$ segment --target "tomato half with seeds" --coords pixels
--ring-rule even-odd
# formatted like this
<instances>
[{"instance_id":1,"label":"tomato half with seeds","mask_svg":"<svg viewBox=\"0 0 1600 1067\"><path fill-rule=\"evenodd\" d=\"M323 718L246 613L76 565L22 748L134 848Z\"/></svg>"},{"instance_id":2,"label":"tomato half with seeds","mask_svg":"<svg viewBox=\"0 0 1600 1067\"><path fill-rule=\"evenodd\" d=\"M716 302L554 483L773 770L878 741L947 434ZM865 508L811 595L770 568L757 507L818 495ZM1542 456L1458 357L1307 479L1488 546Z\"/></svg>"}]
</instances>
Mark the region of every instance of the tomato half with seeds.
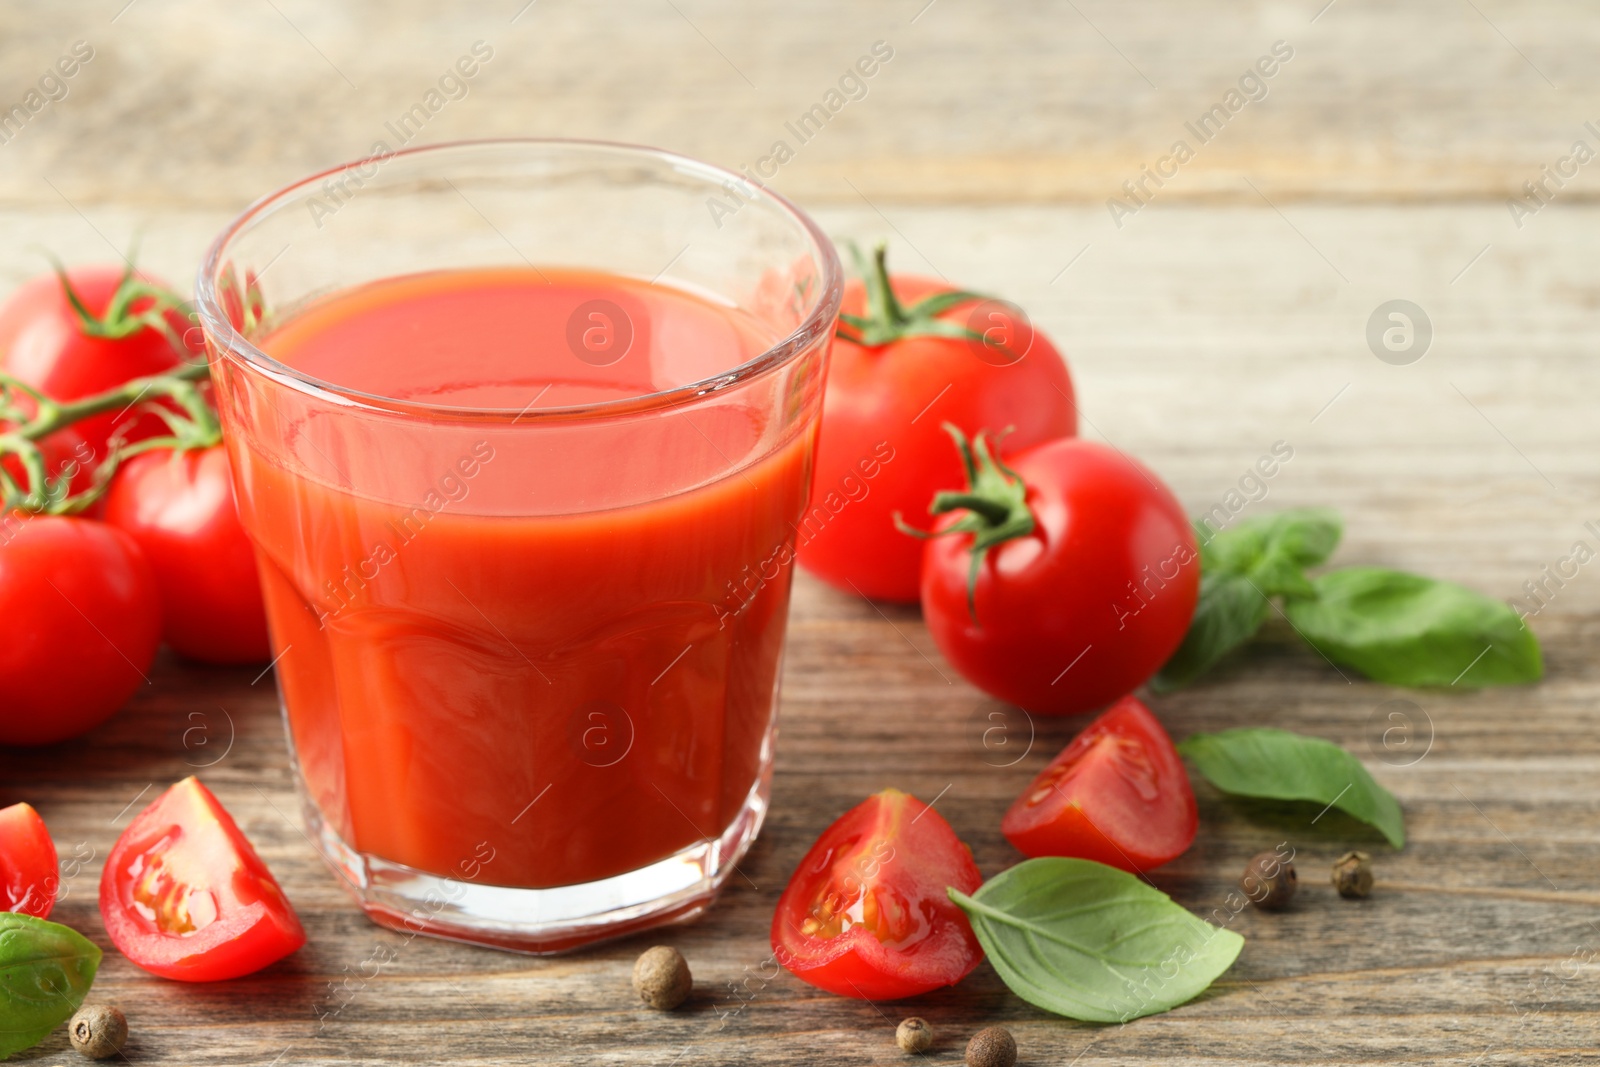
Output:
<instances>
[{"instance_id":1,"label":"tomato half with seeds","mask_svg":"<svg viewBox=\"0 0 1600 1067\"><path fill-rule=\"evenodd\" d=\"M57 853L43 820L30 805L18 802L0 811L0 911L24 913L41 919L48 918L55 902L59 886Z\"/></svg>"},{"instance_id":2,"label":"tomato half with seeds","mask_svg":"<svg viewBox=\"0 0 1600 1067\"><path fill-rule=\"evenodd\" d=\"M889 789L870 797L841 817L824 832L803 859L778 903L771 934L776 960L803 981L837 995L872 1000L890 1000L918 995L959 981L979 964L984 955L963 912L948 899L947 886L971 894L983 881L968 848L939 813L909 794Z\"/></svg>"},{"instance_id":3,"label":"tomato half with seeds","mask_svg":"<svg viewBox=\"0 0 1600 1067\"><path fill-rule=\"evenodd\" d=\"M134 964L161 977L197 983L248 975L298 950L307 939L295 912L268 869L215 796L193 776L177 783L136 817L114 845L102 872L100 910L112 942Z\"/></svg>"},{"instance_id":4,"label":"tomato half with seeds","mask_svg":"<svg viewBox=\"0 0 1600 1067\"><path fill-rule=\"evenodd\" d=\"M1184 853L1193 841L1198 827L1197 806L1186 770L1167 732L1144 704L1129 695L1091 722L1032 782L1003 817L1002 833L1028 857L1057 856L1088 859L1137 873L1159 866Z\"/></svg>"}]
</instances>

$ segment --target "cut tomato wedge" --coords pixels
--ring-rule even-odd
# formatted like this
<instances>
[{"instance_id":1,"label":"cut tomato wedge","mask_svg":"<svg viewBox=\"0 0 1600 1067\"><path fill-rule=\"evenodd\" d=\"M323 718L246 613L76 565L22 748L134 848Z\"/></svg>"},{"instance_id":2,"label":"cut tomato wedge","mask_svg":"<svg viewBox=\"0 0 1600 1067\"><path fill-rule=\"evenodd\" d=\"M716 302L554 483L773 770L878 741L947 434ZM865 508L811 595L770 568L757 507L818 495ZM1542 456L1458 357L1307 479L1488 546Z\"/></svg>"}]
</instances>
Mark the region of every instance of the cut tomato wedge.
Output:
<instances>
[{"instance_id":1,"label":"cut tomato wedge","mask_svg":"<svg viewBox=\"0 0 1600 1067\"><path fill-rule=\"evenodd\" d=\"M1137 699L1128 695L1093 721L1036 777L1003 817L1002 833L1028 857L1057 856L1089 859L1136 873L1164 864L1188 849L1199 827L1197 807L1187 772L1168 734L1150 711Z\"/></svg>"},{"instance_id":2,"label":"cut tomato wedge","mask_svg":"<svg viewBox=\"0 0 1600 1067\"><path fill-rule=\"evenodd\" d=\"M195 777L182 779L136 817L120 837L108 857L101 882L100 910L114 945L135 964L151 973L182 981L213 981L248 975L296 951L306 940L298 917L272 875L223 806Z\"/></svg>"},{"instance_id":3,"label":"cut tomato wedge","mask_svg":"<svg viewBox=\"0 0 1600 1067\"><path fill-rule=\"evenodd\" d=\"M971 894L983 881L969 850L939 813L910 795L891 788L869 798L832 823L804 857L780 899L772 926L772 943L777 961L805 982L835 994L871 1000L900 999L956 983L978 965L984 955L964 914L947 897L947 886Z\"/></svg>"},{"instance_id":4,"label":"cut tomato wedge","mask_svg":"<svg viewBox=\"0 0 1600 1067\"><path fill-rule=\"evenodd\" d=\"M19 802L0 811L0 911L24 913L41 919L48 918L55 902L59 886L57 853L43 820L29 804Z\"/></svg>"}]
</instances>

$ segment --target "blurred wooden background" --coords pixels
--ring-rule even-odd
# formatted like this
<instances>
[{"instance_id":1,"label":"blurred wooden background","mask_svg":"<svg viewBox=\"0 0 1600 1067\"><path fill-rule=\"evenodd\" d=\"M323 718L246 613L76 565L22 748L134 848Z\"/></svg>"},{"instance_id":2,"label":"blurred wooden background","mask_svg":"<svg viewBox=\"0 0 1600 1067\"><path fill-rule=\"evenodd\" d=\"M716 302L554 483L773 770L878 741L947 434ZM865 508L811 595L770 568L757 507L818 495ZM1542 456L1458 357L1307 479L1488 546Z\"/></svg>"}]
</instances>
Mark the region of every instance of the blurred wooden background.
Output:
<instances>
[{"instance_id":1,"label":"blurred wooden background","mask_svg":"<svg viewBox=\"0 0 1600 1067\"><path fill-rule=\"evenodd\" d=\"M0 285L43 270L42 247L73 261L112 259L141 234L143 262L186 283L211 235L251 199L304 174L365 153L480 40L494 55L426 121L419 142L495 136L570 136L646 142L740 168L786 140L796 153L770 181L841 236L891 239L896 265L1013 298L1060 344L1078 382L1087 433L1145 457L1196 512L1214 505L1277 440L1296 450L1254 511L1306 503L1341 507L1349 525L1340 560L1412 568L1515 598L1600 521L1599 165L1570 162L1577 140L1600 153L1600 8L1573 0L1260 0L732 3L727 0L506 0L492 4L303 0L11 0L0 8L0 109L40 102L0 145ZM133 1063L896 1062L891 1023L907 1012L819 996L786 975L754 983L776 892L815 833L864 794L893 783L939 802L990 874L1016 858L996 830L1010 796L1070 736L1072 724L1042 724L1036 749L1016 769L996 771L973 744L982 698L941 668L914 611L879 612L801 578L793 624L774 814L739 883L706 921L668 935L695 963L702 989L691 1011L665 1020L634 1010L625 982L637 942L553 962L420 942L323 1026L338 983L386 937L353 912L302 836L267 681L166 663L151 693L71 752L0 754L0 803L33 799L69 856L79 844L103 858L135 794L209 760L181 743L190 710L226 710L239 740L205 775L271 861L312 930L308 950L256 979L201 991L151 981L110 952L100 995L122 1000L139 1035ZM1175 734L1254 722L1288 725L1338 740L1363 755L1408 809L1414 843L1398 856L1379 849L1379 895L1347 908L1319 886L1295 914L1241 927L1251 941L1237 967L1201 1002L1124 1029L1096 1029L1045 1017L1008 995L989 970L916 1007L950 1036L935 1058L959 1061L959 1034L1005 1019L1029 1062L1512 1063L1599 1062L1594 909L1600 902L1600 664L1600 562L1582 569L1531 622L1549 653L1550 679L1526 691L1404 694L1341 679L1282 633L1207 684L1156 704ZM1202 788L1202 840L1155 881L1194 908L1215 906L1250 853L1297 833L1309 885L1344 845L1370 842L1353 826L1313 834L1288 815L1268 822ZM1426 354L1404 366L1379 360L1365 338L1370 316L1396 298L1419 305L1433 328ZM1428 755L1412 765L1373 746L1374 711L1388 699L1411 699L1430 723ZM788 130L880 41L891 58L803 145ZM1280 41L1291 53L1207 143L1187 131ZM1136 211L1115 219L1106 204L1184 138L1197 152ZM85 865L60 916L105 942L92 904L99 859ZM62 82L40 82L82 40L94 56ZM22 1059L46 1063L68 1055L60 1038Z\"/></svg>"}]
</instances>

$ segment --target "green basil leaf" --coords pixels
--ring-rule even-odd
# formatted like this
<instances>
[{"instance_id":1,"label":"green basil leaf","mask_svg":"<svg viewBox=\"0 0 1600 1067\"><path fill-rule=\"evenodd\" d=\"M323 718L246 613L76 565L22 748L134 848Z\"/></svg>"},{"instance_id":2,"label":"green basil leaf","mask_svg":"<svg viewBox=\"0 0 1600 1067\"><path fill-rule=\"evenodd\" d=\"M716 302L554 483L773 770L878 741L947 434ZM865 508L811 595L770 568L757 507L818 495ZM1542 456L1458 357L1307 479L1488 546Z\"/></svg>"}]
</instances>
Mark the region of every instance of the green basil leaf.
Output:
<instances>
[{"instance_id":1,"label":"green basil leaf","mask_svg":"<svg viewBox=\"0 0 1600 1067\"><path fill-rule=\"evenodd\" d=\"M1279 596L1299 598L1315 597L1315 588L1299 566L1283 556L1272 556L1265 559L1249 577L1262 596Z\"/></svg>"},{"instance_id":2,"label":"green basil leaf","mask_svg":"<svg viewBox=\"0 0 1600 1067\"><path fill-rule=\"evenodd\" d=\"M1336 511L1323 508L1297 508L1243 521L1223 531L1212 533L1202 525L1200 537L1205 546L1202 556L1203 565L1220 572L1249 575L1262 584L1262 578L1292 570L1296 572L1323 562L1332 554L1342 535L1342 521ZM1263 587L1270 594L1276 590Z\"/></svg>"},{"instance_id":3,"label":"green basil leaf","mask_svg":"<svg viewBox=\"0 0 1600 1067\"><path fill-rule=\"evenodd\" d=\"M1320 565L1330 557L1342 538L1342 519L1335 510L1327 508L1299 508L1284 511L1270 517L1269 555L1279 555L1304 568Z\"/></svg>"},{"instance_id":4,"label":"green basil leaf","mask_svg":"<svg viewBox=\"0 0 1600 1067\"><path fill-rule=\"evenodd\" d=\"M1342 533L1342 522L1335 511L1303 507L1248 520L1221 532L1214 532L1200 520L1194 524L1201 547L1202 583L1196 609L1183 643L1150 683L1158 693L1180 688L1207 672L1228 653L1253 637L1267 617L1272 596L1315 597L1315 588L1303 573L1304 568L1324 561L1334 550Z\"/></svg>"},{"instance_id":5,"label":"green basil leaf","mask_svg":"<svg viewBox=\"0 0 1600 1067\"><path fill-rule=\"evenodd\" d=\"M1535 681L1543 675L1542 656L1538 641L1511 606L1462 586L1417 575L1379 568L1353 567L1329 572L1314 579L1315 599L1287 601L1284 612L1303 638L1336 663L1349 666L1378 681L1402 686L1464 686L1473 688Z\"/></svg>"},{"instance_id":6,"label":"green basil leaf","mask_svg":"<svg viewBox=\"0 0 1600 1067\"><path fill-rule=\"evenodd\" d=\"M1022 862L986 882L970 897L951 887L947 893L967 914L989 960L1011 991L1035 1006L1067 1017L1099 1023L1121 1022L1170 1009L1195 997L1233 964L1245 941L1238 933L1206 923L1153 887L1125 872L1092 861L1069 858L1038 858Z\"/></svg>"},{"instance_id":7,"label":"green basil leaf","mask_svg":"<svg viewBox=\"0 0 1600 1067\"><path fill-rule=\"evenodd\" d=\"M69 927L19 913L0 913L0 1059L38 1044L80 1008L96 974L102 954L100 949Z\"/></svg>"},{"instance_id":8,"label":"green basil leaf","mask_svg":"<svg viewBox=\"0 0 1600 1067\"><path fill-rule=\"evenodd\" d=\"M1151 681L1152 688L1158 692L1166 692L1182 687L1208 671L1231 650L1246 642L1257 632L1271 610L1269 601L1248 579L1240 575L1210 573L1202 576L1197 606L1182 644Z\"/></svg>"},{"instance_id":9,"label":"green basil leaf","mask_svg":"<svg viewBox=\"0 0 1600 1067\"><path fill-rule=\"evenodd\" d=\"M1238 728L1211 734L1194 734L1177 745L1178 751L1191 760L1205 778L1222 791L1238 795L1288 801L1306 801L1337 808L1378 829L1396 849L1404 846L1405 838L1403 815L1397 799L1377 782L1355 756L1332 742L1276 728Z\"/></svg>"}]
</instances>

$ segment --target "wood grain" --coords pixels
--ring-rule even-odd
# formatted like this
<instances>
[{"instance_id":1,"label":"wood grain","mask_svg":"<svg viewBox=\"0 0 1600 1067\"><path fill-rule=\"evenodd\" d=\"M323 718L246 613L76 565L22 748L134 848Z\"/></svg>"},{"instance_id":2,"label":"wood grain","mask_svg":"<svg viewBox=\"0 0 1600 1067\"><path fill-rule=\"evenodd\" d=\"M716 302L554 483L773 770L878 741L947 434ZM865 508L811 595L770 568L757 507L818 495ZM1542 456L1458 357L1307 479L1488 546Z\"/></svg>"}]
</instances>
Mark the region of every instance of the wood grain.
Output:
<instances>
[{"instance_id":1,"label":"wood grain","mask_svg":"<svg viewBox=\"0 0 1600 1067\"><path fill-rule=\"evenodd\" d=\"M982 740L991 704L960 683L946 684L913 612L877 610L802 579L796 606L772 821L718 907L700 923L558 959L531 959L397 935L367 924L302 836L268 680L251 686L251 671L204 670L163 661L147 694L86 741L40 754L0 755L5 802L26 796L41 807L64 855L96 853L72 879L56 917L87 932L108 951L95 997L123 1005L134 1025L133 1063L557 1062L895 1063L891 1025L913 1009L945 1035L937 1059L957 1060L960 1037L996 1021L1013 1028L1029 1062L1125 1062L1159 1056L1218 1063L1393 1061L1577 1062L1593 1042L1594 873L1597 863L1594 768L1600 749L1586 715L1595 687L1592 624L1564 616L1543 628L1552 678L1536 689L1454 698L1412 694L1433 718L1433 749L1414 767L1385 765L1368 717L1388 693L1366 683L1348 684L1280 632L1211 683L1157 703L1174 734L1247 722L1273 722L1326 735L1361 753L1406 808L1412 844L1397 854L1360 825L1303 809L1230 801L1201 786L1202 832L1192 852L1154 875L1155 884L1202 913L1230 914L1225 898L1249 854L1287 839L1297 848L1304 890L1287 914L1240 913L1230 921L1249 941L1236 967L1196 1003L1125 1027L1095 1027L1047 1017L1012 997L986 966L957 988L904 1006L857 1004L822 994L773 969L765 934L780 886L817 831L865 793L891 783L934 798L991 874L1017 858L997 832L999 816L1021 785L1070 735L1072 723L1039 721L1031 751L1010 768ZM168 782L216 759L200 772L262 851L305 919L311 942L299 955L252 978L217 986L186 987L145 977L108 946L94 907L99 860L134 810ZM696 970L697 992L687 1009L667 1017L636 1008L628 977L634 955L654 940L678 945ZM1328 863L1348 846L1374 852L1380 887L1368 901L1342 902L1323 881ZM66 1041L60 1034L22 1061L55 1062ZM381 945L396 955L378 974L369 962Z\"/></svg>"},{"instance_id":2,"label":"wood grain","mask_svg":"<svg viewBox=\"0 0 1600 1067\"><path fill-rule=\"evenodd\" d=\"M59 204L57 190L77 202L240 204L240 199L361 154L478 39L496 50L464 99L450 102L427 123L425 141L500 136L595 136L663 145L734 168L755 162L783 138L797 151L773 184L811 203L872 197L931 202L1081 201L1100 205L1161 155L1280 39L1295 55L1209 145L1161 194L1161 199L1257 202L1246 176L1274 199L1502 200L1556 161L1600 114L1600 73L1591 61L1600 26L1584 0L1412 0L1284 0L1247 3L1022 0L997 7L946 0L899 0L871 5L815 0L802 8L724 0L625 0L596 15L570 0L330 4L299 0L219 6L195 0L19 0L0 8L1 104L11 105L76 40L88 41L97 56L11 143L0 146L0 198L30 204ZM881 39L895 55L814 139L802 144L783 127L822 99L849 67ZM1594 197L1591 175L1560 193L1566 201Z\"/></svg>"},{"instance_id":3,"label":"wood grain","mask_svg":"<svg viewBox=\"0 0 1600 1067\"><path fill-rule=\"evenodd\" d=\"M648 141L735 166L753 161L877 39L896 55L774 181L838 235L892 240L896 265L1016 299L1069 355L1089 436L1112 441L1160 470L1192 511L1212 507L1277 440L1296 451L1250 512L1306 503L1340 507L1349 529L1339 560L1413 568L1513 598L1599 520L1599 210L1587 170L1519 229L1503 200L1600 118L1599 14L1577 0L1290 3L1013 3L999 9L949 0L788 7L699 0L610 4L602 14L562 0L484 4L201 4L195 0L25 1L0 7L0 105L21 95L75 39L93 41L97 57L0 151L0 287L38 272L42 244L71 260L106 259L142 231L144 262L186 280L212 234L255 194L361 152L478 38L497 49L468 94L432 118L423 139L544 134ZM121 1003L135 1031L130 1062L175 1064L900 1063L892 1025L914 1009L941 1033L933 1061L955 1064L967 1034L998 1021L1014 1029L1026 1063L1597 1063L1600 876L1600 564L1592 564L1533 619L1550 671L1540 686L1480 693L1400 691L1340 676L1279 625L1204 685L1154 702L1173 733L1270 723L1329 737L1359 753L1405 806L1411 843L1400 853L1337 814L1230 801L1201 785L1201 838L1153 881L1203 915L1222 906L1248 855L1287 839L1299 850L1304 893L1288 914L1235 917L1248 943L1237 965L1205 996L1168 1014L1106 1029L1048 1017L1018 1001L985 966L957 988L907 1005L866 1005L824 995L772 968L766 930L783 881L819 831L863 795L892 784L937 801L990 875L1018 858L997 832L1000 813L1077 724L1042 720L1014 766L982 743L993 704L939 659L914 610L877 608L800 577L790 633L772 818L723 900L699 923L564 958L535 960L388 933L362 919L303 835L269 676L164 661L128 709L83 741L40 753L0 752L0 803L36 803L73 868L59 916L109 949L95 997ZM283 881L311 933L301 954L245 981L193 988L149 979L109 948L94 905L101 863L118 832L157 789L198 769ZM1149 205L1116 227L1103 205L1280 38L1296 57ZM628 977L633 957L655 939L680 946L698 976L695 999L668 1017L636 1008ZM1422 305L1436 331L1426 357L1404 368L1377 361L1363 337L1370 314L1397 297ZM1328 862L1354 845L1374 852L1380 886L1369 901L1344 902L1322 883ZM1381 746L1384 703L1412 700L1433 741L1418 763ZM21 1062L70 1063L60 1034ZM383 945L399 957L374 976L369 959Z\"/></svg>"},{"instance_id":4,"label":"wood grain","mask_svg":"<svg viewBox=\"0 0 1600 1067\"><path fill-rule=\"evenodd\" d=\"M1257 508L1321 502L1344 510L1350 533L1340 559L1412 567L1511 597L1599 517L1594 472L1596 370L1588 352L1596 315L1588 250L1600 233L1600 211L1579 208L1512 249L1495 248L1452 286L1485 222L1474 208L1305 207L1296 226L1351 276L1348 285L1272 210L1174 208L1099 246L1052 285L1092 208L888 208L886 220L869 210L824 210L830 231L867 237L898 230L949 276L1016 296L1070 355L1091 433L1148 459L1196 512L1210 506L1275 439L1297 449ZM846 1003L772 971L766 933L775 899L798 858L826 823L867 794L892 783L938 803L991 875L1017 858L997 832L999 816L1023 783L1069 738L1075 723L1040 720L1029 753L1012 768L981 740L995 705L942 664L914 610L874 607L801 578L791 628L772 819L719 906L698 924L557 960L533 960L384 933L360 917L302 835L269 678L166 662L130 708L82 743L52 752L0 755L0 803L29 798L48 818L63 856L93 849L60 914L107 946L94 905L99 865L134 801L219 755L230 716L238 735L224 759L201 772L256 842L304 916L312 941L298 957L244 982L191 989L149 979L110 951L97 995L123 1004L138 1035L134 1063L500 1063L517 1060L637 1063L898 1063L891 1027L911 1007ZM1236 967L1198 1002L1124 1028L1096 1028L1044 1016L1011 996L986 966L956 989L915 1003L945 1036L937 1059L958 1061L961 1037L998 1020L1014 1028L1029 1062L1131 1062L1160 1057L1211 1063L1583 1062L1595 1045L1596 876L1600 874L1600 743L1593 712L1600 689L1600 577L1583 571L1533 621L1548 650L1549 680L1536 687L1476 693L1400 691L1341 677L1276 623L1262 643L1207 684L1154 702L1175 735L1242 724L1277 724L1327 737L1357 751L1404 804L1412 843L1399 854L1350 821L1228 800L1201 786L1202 837L1154 882L1202 914L1221 908L1248 855L1287 839L1299 850L1306 892L1289 914L1237 916L1249 944ZM1437 323L1437 349L1409 368L1379 363L1360 335L1374 303L1397 292L1422 302ZM699 990L687 1011L663 1018L635 1008L627 977L633 956L657 938L680 946L696 969ZM1410 767L1380 744L1384 702L1413 700L1433 734L1426 756ZM221 221L220 214L171 212L151 243L157 266L175 271ZM1342 902L1321 882L1330 860L1353 845L1375 853L1380 888L1370 901ZM97 254L75 214L14 216L30 233L73 235L69 254ZM399 953L375 978L360 977L379 945ZM96 217L119 236L137 214L122 208ZM53 1063L64 1047L59 1036L24 1061Z\"/></svg>"}]
</instances>

